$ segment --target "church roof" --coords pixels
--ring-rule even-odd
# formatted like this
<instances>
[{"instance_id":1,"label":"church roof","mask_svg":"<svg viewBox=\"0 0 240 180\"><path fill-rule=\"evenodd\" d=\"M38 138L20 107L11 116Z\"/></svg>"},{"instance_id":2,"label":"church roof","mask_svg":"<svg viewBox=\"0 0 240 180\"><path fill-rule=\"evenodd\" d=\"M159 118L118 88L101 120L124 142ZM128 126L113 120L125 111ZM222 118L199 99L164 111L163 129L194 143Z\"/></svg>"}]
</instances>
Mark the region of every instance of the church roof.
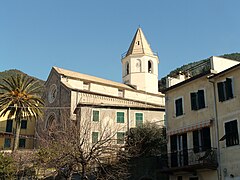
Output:
<instances>
[{"instance_id":1,"label":"church roof","mask_svg":"<svg viewBox=\"0 0 240 180\"><path fill-rule=\"evenodd\" d=\"M154 54L151 49L150 46L147 41L141 29L142 28L138 28L133 39L129 48L127 52L126 56L130 55L139 54L143 54L154 55Z\"/></svg>"},{"instance_id":2,"label":"church roof","mask_svg":"<svg viewBox=\"0 0 240 180\"><path fill-rule=\"evenodd\" d=\"M101 84L110 85L108 86L113 86L125 89L132 89L133 91L133 88L129 86L122 83L120 83L105 79L85 74L83 74L81 73L68 70L57 67L53 67L54 71L55 70L61 75L73 78L84 80L88 82L95 82Z\"/></svg>"}]
</instances>

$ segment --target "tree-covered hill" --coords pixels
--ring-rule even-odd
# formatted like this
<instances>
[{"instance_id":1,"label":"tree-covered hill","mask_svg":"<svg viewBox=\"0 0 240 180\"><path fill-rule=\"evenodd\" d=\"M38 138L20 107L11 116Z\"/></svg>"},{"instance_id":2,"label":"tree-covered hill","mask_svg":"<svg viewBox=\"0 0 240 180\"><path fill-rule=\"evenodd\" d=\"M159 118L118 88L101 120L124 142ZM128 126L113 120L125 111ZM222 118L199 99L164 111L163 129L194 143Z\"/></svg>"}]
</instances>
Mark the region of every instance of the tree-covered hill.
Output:
<instances>
[{"instance_id":1,"label":"tree-covered hill","mask_svg":"<svg viewBox=\"0 0 240 180\"><path fill-rule=\"evenodd\" d=\"M9 78L7 77L13 76L17 74L21 74L19 75L23 74L21 75L26 75L35 79L36 81L37 79L42 86L44 83L44 81L39 79L35 77L30 76L26 74L19 70L15 69L10 69L12 70L8 70L1 72L0 73L0 81L1 83L4 78Z\"/></svg>"},{"instance_id":2,"label":"tree-covered hill","mask_svg":"<svg viewBox=\"0 0 240 180\"><path fill-rule=\"evenodd\" d=\"M168 75L162 78L158 83L159 87L159 91L161 91L165 89L166 87L166 77L175 77L180 71L184 73L188 72L189 74L190 72L190 76L194 76L203 72L207 70L209 70L210 66L210 58L206 58L208 59L205 59L198 61L187 64L175 69L176 70L171 71ZM240 61L240 53L233 53L229 54L225 54L218 57L221 57L234 60Z\"/></svg>"}]
</instances>

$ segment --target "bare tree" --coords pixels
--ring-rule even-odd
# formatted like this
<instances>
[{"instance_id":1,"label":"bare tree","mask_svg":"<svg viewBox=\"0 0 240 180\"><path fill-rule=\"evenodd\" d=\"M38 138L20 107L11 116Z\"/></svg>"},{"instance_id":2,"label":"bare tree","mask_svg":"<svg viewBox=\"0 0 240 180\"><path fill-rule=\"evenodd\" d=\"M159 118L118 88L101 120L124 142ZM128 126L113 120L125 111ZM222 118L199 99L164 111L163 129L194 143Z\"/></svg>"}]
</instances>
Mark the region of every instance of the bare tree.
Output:
<instances>
[{"instance_id":1,"label":"bare tree","mask_svg":"<svg viewBox=\"0 0 240 180\"><path fill-rule=\"evenodd\" d=\"M89 112L86 110L86 114L77 121L70 120L69 118L61 118L61 120L56 120L46 129L43 128L45 123L39 124L38 132L40 147L36 157L38 167L46 169L54 169L56 173L61 174L66 179L71 179L73 173L78 172L84 180L92 176L96 178L113 179L119 175L121 175L121 179L124 179L123 173L127 176L127 169L125 163L127 162L121 159L124 157L121 149L123 145L118 145L115 137L118 130L123 127L112 126L109 120L98 124L97 127L99 131L99 136L95 140L92 136L92 131L96 125L92 123ZM117 173L116 167L121 168ZM112 175L113 171L115 175Z\"/></svg>"}]
</instances>

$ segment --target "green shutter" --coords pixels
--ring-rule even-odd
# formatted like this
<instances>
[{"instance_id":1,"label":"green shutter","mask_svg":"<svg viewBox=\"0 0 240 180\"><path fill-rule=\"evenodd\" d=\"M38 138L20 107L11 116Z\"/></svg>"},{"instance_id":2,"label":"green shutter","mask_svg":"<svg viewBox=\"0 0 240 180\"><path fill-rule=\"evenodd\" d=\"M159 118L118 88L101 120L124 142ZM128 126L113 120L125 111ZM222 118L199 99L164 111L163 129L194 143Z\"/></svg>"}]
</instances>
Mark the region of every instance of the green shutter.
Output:
<instances>
[{"instance_id":1,"label":"green shutter","mask_svg":"<svg viewBox=\"0 0 240 180\"><path fill-rule=\"evenodd\" d=\"M117 144L123 144L124 143L124 139L125 133L123 132L117 132Z\"/></svg>"},{"instance_id":2,"label":"green shutter","mask_svg":"<svg viewBox=\"0 0 240 180\"><path fill-rule=\"evenodd\" d=\"M201 130L202 132L202 147L203 151L205 151L209 149L211 149L211 145L210 132L210 128L208 127L206 127Z\"/></svg>"},{"instance_id":3,"label":"green shutter","mask_svg":"<svg viewBox=\"0 0 240 180\"><path fill-rule=\"evenodd\" d=\"M12 130L13 120L7 120L6 128L6 132L12 132Z\"/></svg>"},{"instance_id":4,"label":"green shutter","mask_svg":"<svg viewBox=\"0 0 240 180\"><path fill-rule=\"evenodd\" d=\"M199 151L199 132L200 131L197 130L193 131L193 141L194 153L198 153Z\"/></svg>"},{"instance_id":5,"label":"green shutter","mask_svg":"<svg viewBox=\"0 0 240 180\"><path fill-rule=\"evenodd\" d=\"M10 148L11 146L11 138L5 138L4 144L4 148Z\"/></svg>"},{"instance_id":6,"label":"green shutter","mask_svg":"<svg viewBox=\"0 0 240 180\"><path fill-rule=\"evenodd\" d=\"M99 121L99 111L93 110L93 121Z\"/></svg>"},{"instance_id":7,"label":"green shutter","mask_svg":"<svg viewBox=\"0 0 240 180\"><path fill-rule=\"evenodd\" d=\"M195 93L190 93L191 99L191 109L193 110L197 110L198 109L197 102L197 93L193 92Z\"/></svg>"},{"instance_id":8,"label":"green shutter","mask_svg":"<svg viewBox=\"0 0 240 180\"><path fill-rule=\"evenodd\" d=\"M218 94L219 102L223 102L225 100L224 93L224 83L222 82L218 82L220 83L217 83L218 90Z\"/></svg>"},{"instance_id":9,"label":"green shutter","mask_svg":"<svg viewBox=\"0 0 240 180\"><path fill-rule=\"evenodd\" d=\"M230 78L226 78L225 87L226 93L226 97L227 101L228 99L232 99L233 97L232 83L232 79Z\"/></svg>"},{"instance_id":10,"label":"green shutter","mask_svg":"<svg viewBox=\"0 0 240 180\"><path fill-rule=\"evenodd\" d=\"M97 143L98 141L98 132L92 132L92 143Z\"/></svg>"},{"instance_id":11,"label":"green shutter","mask_svg":"<svg viewBox=\"0 0 240 180\"><path fill-rule=\"evenodd\" d=\"M26 139L20 138L19 141L19 148L25 148L26 143Z\"/></svg>"},{"instance_id":12,"label":"green shutter","mask_svg":"<svg viewBox=\"0 0 240 180\"><path fill-rule=\"evenodd\" d=\"M182 98L180 98L175 101L176 112L176 116L184 115L183 114L183 109L182 102Z\"/></svg>"},{"instance_id":13,"label":"green shutter","mask_svg":"<svg viewBox=\"0 0 240 180\"><path fill-rule=\"evenodd\" d=\"M136 127L144 125L143 124L143 114L141 113L137 113L135 114L136 118Z\"/></svg>"},{"instance_id":14,"label":"green shutter","mask_svg":"<svg viewBox=\"0 0 240 180\"><path fill-rule=\"evenodd\" d=\"M205 101L204 94L204 90L198 90L198 94L197 92L198 96L197 95L198 99L198 109L206 108L205 107Z\"/></svg>"},{"instance_id":15,"label":"green shutter","mask_svg":"<svg viewBox=\"0 0 240 180\"><path fill-rule=\"evenodd\" d=\"M117 123L124 123L124 112L117 112Z\"/></svg>"}]
</instances>

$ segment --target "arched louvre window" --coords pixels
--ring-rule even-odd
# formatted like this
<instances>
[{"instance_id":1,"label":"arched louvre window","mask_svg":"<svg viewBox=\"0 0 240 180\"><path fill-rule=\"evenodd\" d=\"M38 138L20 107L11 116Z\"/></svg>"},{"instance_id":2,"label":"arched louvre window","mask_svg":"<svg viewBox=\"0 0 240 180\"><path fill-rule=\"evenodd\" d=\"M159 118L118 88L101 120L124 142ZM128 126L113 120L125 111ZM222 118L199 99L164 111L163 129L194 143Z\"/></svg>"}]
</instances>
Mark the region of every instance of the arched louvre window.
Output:
<instances>
[{"instance_id":1,"label":"arched louvre window","mask_svg":"<svg viewBox=\"0 0 240 180\"><path fill-rule=\"evenodd\" d=\"M152 62L150 61L148 61L148 73L153 73L152 64Z\"/></svg>"}]
</instances>

